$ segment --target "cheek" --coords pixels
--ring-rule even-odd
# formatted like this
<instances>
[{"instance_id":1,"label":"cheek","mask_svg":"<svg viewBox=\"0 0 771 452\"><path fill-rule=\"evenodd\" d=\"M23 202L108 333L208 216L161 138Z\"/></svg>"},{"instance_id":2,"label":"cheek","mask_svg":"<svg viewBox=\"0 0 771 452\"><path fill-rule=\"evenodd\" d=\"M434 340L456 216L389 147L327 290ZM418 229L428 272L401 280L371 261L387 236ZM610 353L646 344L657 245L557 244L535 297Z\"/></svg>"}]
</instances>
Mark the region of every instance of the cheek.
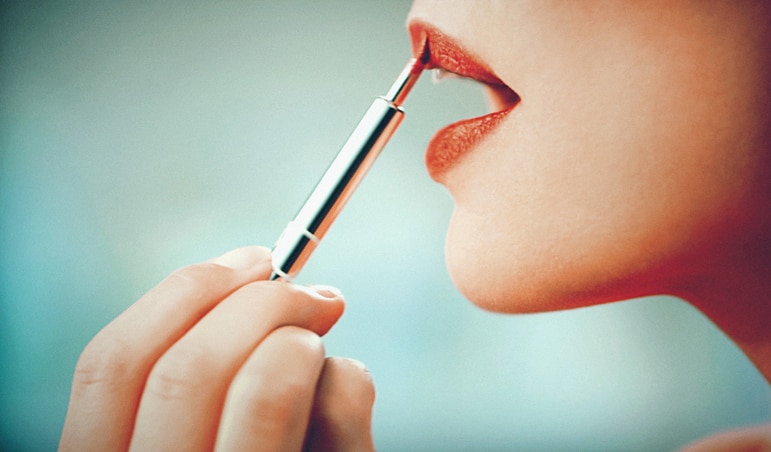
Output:
<instances>
[{"instance_id":1,"label":"cheek","mask_svg":"<svg viewBox=\"0 0 771 452\"><path fill-rule=\"evenodd\" d=\"M736 148L736 138L745 132L741 128L725 129L723 117L730 112L711 110L698 90L669 92L663 87L682 82L659 78L661 85L633 90L624 85L603 84L599 91L582 90L567 103L563 96L531 95L529 104L527 95L498 131L448 174L447 184L457 204L447 238L447 260L452 278L466 297L488 310L524 312L569 308L668 291L687 270L689 253L725 216L725 208L742 196L741 180L747 172ZM650 102L657 94L661 99Z\"/></svg>"}]
</instances>

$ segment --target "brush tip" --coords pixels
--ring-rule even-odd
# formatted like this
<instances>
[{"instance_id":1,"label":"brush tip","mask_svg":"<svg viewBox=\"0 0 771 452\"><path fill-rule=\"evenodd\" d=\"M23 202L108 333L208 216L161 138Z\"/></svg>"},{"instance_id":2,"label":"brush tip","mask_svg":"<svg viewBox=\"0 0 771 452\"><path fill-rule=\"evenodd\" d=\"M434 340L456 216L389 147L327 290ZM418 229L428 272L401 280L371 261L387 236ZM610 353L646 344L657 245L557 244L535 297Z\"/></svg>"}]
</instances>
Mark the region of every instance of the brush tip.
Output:
<instances>
[{"instance_id":1,"label":"brush tip","mask_svg":"<svg viewBox=\"0 0 771 452\"><path fill-rule=\"evenodd\" d=\"M421 35L420 44L416 47L415 58L423 65L429 64L430 56L428 37L424 31Z\"/></svg>"}]
</instances>

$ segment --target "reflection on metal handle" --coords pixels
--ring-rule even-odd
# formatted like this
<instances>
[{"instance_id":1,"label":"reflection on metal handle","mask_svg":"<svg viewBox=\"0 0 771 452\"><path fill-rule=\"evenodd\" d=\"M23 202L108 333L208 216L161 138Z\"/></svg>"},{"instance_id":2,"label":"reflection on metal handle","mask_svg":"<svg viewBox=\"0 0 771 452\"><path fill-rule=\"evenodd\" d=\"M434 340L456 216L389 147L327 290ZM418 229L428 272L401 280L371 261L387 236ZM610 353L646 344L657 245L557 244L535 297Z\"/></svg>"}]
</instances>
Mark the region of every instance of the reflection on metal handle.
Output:
<instances>
[{"instance_id":1,"label":"reflection on metal handle","mask_svg":"<svg viewBox=\"0 0 771 452\"><path fill-rule=\"evenodd\" d=\"M376 98L319 182L293 221L291 221L279 238L273 250L273 272L270 279L293 280L307 261L314 250L400 123L403 118L404 113L400 106L417 80L424 67L423 60L413 59L407 65L385 97Z\"/></svg>"},{"instance_id":2,"label":"reflection on metal handle","mask_svg":"<svg viewBox=\"0 0 771 452\"><path fill-rule=\"evenodd\" d=\"M404 115L401 109L383 98L378 98L373 103L319 182L293 221L291 221L278 240L273 250L273 273L271 280L280 278L291 281L307 261L313 251L354 191L386 143L398 126Z\"/></svg>"}]
</instances>

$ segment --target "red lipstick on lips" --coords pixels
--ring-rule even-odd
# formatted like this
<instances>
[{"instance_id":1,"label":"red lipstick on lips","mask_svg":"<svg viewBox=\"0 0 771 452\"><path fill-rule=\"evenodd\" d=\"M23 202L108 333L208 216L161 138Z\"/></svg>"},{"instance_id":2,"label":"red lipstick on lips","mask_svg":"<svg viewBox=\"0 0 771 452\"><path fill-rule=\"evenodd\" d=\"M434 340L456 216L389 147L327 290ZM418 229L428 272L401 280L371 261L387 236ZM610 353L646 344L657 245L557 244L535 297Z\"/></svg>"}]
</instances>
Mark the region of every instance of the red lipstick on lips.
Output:
<instances>
[{"instance_id":1,"label":"red lipstick on lips","mask_svg":"<svg viewBox=\"0 0 771 452\"><path fill-rule=\"evenodd\" d=\"M459 161L462 156L475 148L506 116L518 103L519 97L495 75L490 68L448 36L433 26L417 20L408 26L412 42L413 54L421 54L425 44L428 48L427 53L428 60L426 68L440 68L458 75L476 80L488 86L503 100L506 108L489 114L452 123L436 132L428 146L425 157L426 166L432 179L439 181L447 170Z\"/></svg>"}]
</instances>

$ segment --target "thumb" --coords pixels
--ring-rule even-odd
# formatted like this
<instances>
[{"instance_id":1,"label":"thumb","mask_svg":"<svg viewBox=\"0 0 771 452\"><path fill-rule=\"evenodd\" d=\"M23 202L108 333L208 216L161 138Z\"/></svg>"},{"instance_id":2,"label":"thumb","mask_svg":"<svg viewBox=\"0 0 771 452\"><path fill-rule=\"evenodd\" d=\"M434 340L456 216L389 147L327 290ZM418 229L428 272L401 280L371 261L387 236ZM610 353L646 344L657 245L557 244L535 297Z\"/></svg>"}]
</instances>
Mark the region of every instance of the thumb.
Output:
<instances>
[{"instance_id":1,"label":"thumb","mask_svg":"<svg viewBox=\"0 0 771 452\"><path fill-rule=\"evenodd\" d=\"M371 376L363 364L352 359L333 357L326 359L316 392L305 449L309 451L375 451L371 430L372 410L375 398L375 389Z\"/></svg>"}]
</instances>

